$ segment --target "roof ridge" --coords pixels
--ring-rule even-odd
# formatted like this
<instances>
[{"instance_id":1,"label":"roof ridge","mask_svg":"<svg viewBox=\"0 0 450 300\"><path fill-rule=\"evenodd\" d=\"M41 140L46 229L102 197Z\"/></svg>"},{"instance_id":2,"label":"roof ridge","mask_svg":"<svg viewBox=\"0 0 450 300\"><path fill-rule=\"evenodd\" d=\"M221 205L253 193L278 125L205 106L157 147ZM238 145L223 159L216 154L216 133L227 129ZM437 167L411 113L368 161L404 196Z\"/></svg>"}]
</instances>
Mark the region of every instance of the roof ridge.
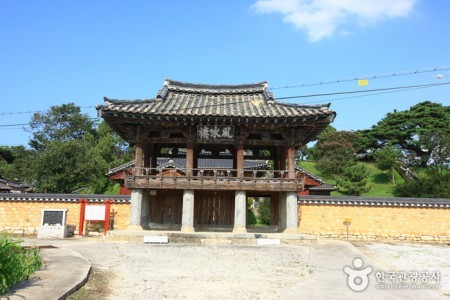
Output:
<instances>
[{"instance_id":1,"label":"roof ridge","mask_svg":"<svg viewBox=\"0 0 450 300\"><path fill-rule=\"evenodd\" d=\"M106 97L104 97L104 101L109 103L116 104L138 104L149 103L157 101L158 99L153 98L149 99L141 99L127 100L113 99Z\"/></svg>"},{"instance_id":2,"label":"roof ridge","mask_svg":"<svg viewBox=\"0 0 450 300\"><path fill-rule=\"evenodd\" d=\"M169 86L185 88L189 88L210 89L231 89L236 88L234 89L256 88L260 88L261 90L268 87L268 81L264 81L255 83L241 84L212 84L194 83L179 81L169 79L165 79L164 84L165 86Z\"/></svg>"},{"instance_id":3,"label":"roof ridge","mask_svg":"<svg viewBox=\"0 0 450 300\"><path fill-rule=\"evenodd\" d=\"M279 105L280 105L288 107L303 108L328 108L330 107L331 103L318 104L311 105L305 104L300 104L277 102L279 101L275 102Z\"/></svg>"}]
</instances>

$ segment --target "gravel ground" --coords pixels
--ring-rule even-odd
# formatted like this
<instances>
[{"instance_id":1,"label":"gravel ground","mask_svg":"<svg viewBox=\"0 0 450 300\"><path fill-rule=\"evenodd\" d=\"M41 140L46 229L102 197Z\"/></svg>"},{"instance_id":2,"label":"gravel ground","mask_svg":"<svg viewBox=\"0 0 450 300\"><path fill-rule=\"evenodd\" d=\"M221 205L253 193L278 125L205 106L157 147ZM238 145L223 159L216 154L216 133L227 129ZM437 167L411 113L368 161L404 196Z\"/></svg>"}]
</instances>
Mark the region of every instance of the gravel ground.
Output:
<instances>
[{"instance_id":1,"label":"gravel ground","mask_svg":"<svg viewBox=\"0 0 450 300\"><path fill-rule=\"evenodd\" d=\"M71 299L215 299L295 299L299 296L306 297L316 295L312 298L357 299L364 296L374 299L398 298L407 299L433 299L450 298L450 246L437 246L421 244L389 244L360 242L356 243L357 249L344 242L323 241L316 245L288 246L202 245L171 244L165 245L149 245L120 242L105 242L98 238L84 238L80 239L39 241L40 244L51 244L61 248L67 248L77 251L90 260L95 271L82 294ZM361 254L361 250L367 256L364 260L369 266L380 267L387 271L432 271L437 270L442 274L440 290L380 290L372 287L361 293L353 292L348 288L343 268Z\"/></svg>"},{"instance_id":2,"label":"gravel ground","mask_svg":"<svg viewBox=\"0 0 450 300\"><path fill-rule=\"evenodd\" d=\"M173 299L211 299L215 298L226 299L281 299L288 289L309 276L313 270L308 265L311 247L288 246L278 247L271 246L259 247L255 246L209 245L150 245L103 242L76 242L74 243L61 243L59 247L67 247L79 252L93 262L94 268L115 275L110 278L111 293L104 299L160 299L164 298Z\"/></svg>"}]
</instances>

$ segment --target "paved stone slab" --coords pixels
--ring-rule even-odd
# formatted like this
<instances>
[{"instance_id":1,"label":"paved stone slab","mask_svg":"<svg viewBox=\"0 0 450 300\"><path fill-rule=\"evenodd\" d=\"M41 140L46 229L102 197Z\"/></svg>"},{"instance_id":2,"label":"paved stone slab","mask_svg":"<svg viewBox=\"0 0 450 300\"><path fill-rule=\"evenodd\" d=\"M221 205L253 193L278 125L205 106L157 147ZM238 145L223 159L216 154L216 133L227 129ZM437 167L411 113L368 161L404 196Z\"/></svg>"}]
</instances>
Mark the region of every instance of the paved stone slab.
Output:
<instances>
[{"instance_id":1,"label":"paved stone slab","mask_svg":"<svg viewBox=\"0 0 450 300\"><path fill-rule=\"evenodd\" d=\"M280 243L281 243L279 239L270 239L266 238L268 239L257 239L257 245L280 245Z\"/></svg>"},{"instance_id":2,"label":"paved stone slab","mask_svg":"<svg viewBox=\"0 0 450 300\"><path fill-rule=\"evenodd\" d=\"M143 243L156 244L165 244L169 243L169 239L168 236L144 236L143 241Z\"/></svg>"},{"instance_id":3,"label":"paved stone slab","mask_svg":"<svg viewBox=\"0 0 450 300\"><path fill-rule=\"evenodd\" d=\"M44 260L44 268L38 271L28 280L13 286L9 295L1 297L2 300L6 299L11 300L27 299L34 300L65 299L67 295L76 290L86 282L91 268L91 263L83 256L77 252L69 249L55 248L48 248L46 249L41 249L42 256Z\"/></svg>"}]
</instances>

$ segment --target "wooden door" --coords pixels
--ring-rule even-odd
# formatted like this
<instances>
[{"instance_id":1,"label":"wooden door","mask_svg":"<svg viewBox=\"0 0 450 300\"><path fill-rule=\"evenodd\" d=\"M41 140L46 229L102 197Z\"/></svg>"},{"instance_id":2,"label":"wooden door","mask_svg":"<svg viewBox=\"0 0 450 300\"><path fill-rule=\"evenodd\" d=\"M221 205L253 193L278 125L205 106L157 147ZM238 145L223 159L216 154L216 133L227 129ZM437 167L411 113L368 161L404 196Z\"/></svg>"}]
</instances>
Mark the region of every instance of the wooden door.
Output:
<instances>
[{"instance_id":1,"label":"wooden door","mask_svg":"<svg viewBox=\"0 0 450 300\"><path fill-rule=\"evenodd\" d=\"M195 191L195 195L194 206L195 220L195 225L233 225L234 221L234 193L226 192Z\"/></svg>"},{"instance_id":2,"label":"wooden door","mask_svg":"<svg viewBox=\"0 0 450 300\"><path fill-rule=\"evenodd\" d=\"M181 224L182 210L182 191L158 191L156 196L150 202L150 222L154 223L163 224Z\"/></svg>"}]
</instances>

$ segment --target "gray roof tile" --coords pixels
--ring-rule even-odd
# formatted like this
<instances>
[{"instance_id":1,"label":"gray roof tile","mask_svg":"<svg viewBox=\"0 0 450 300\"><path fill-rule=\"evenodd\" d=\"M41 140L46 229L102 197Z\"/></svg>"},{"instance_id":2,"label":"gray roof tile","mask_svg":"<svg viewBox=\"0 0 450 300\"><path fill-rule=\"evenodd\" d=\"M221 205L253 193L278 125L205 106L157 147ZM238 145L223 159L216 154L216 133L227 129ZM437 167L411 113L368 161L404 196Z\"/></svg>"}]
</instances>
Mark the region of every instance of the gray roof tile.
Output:
<instances>
[{"instance_id":1,"label":"gray roof tile","mask_svg":"<svg viewBox=\"0 0 450 300\"><path fill-rule=\"evenodd\" d=\"M138 100L115 100L104 97L105 105L96 106L100 113L120 113L140 115L169 116L192 116L205 117L209 116L230 117L282 118L301 118L314 116L334 118L335 112L329 109L329 105L297 105L275 102L272 93L268 90L267 81L255 84L233 85L212 85L185 83L171 80L166 80L163 87L154 99Z\"/></svg>"}]
</instances>

